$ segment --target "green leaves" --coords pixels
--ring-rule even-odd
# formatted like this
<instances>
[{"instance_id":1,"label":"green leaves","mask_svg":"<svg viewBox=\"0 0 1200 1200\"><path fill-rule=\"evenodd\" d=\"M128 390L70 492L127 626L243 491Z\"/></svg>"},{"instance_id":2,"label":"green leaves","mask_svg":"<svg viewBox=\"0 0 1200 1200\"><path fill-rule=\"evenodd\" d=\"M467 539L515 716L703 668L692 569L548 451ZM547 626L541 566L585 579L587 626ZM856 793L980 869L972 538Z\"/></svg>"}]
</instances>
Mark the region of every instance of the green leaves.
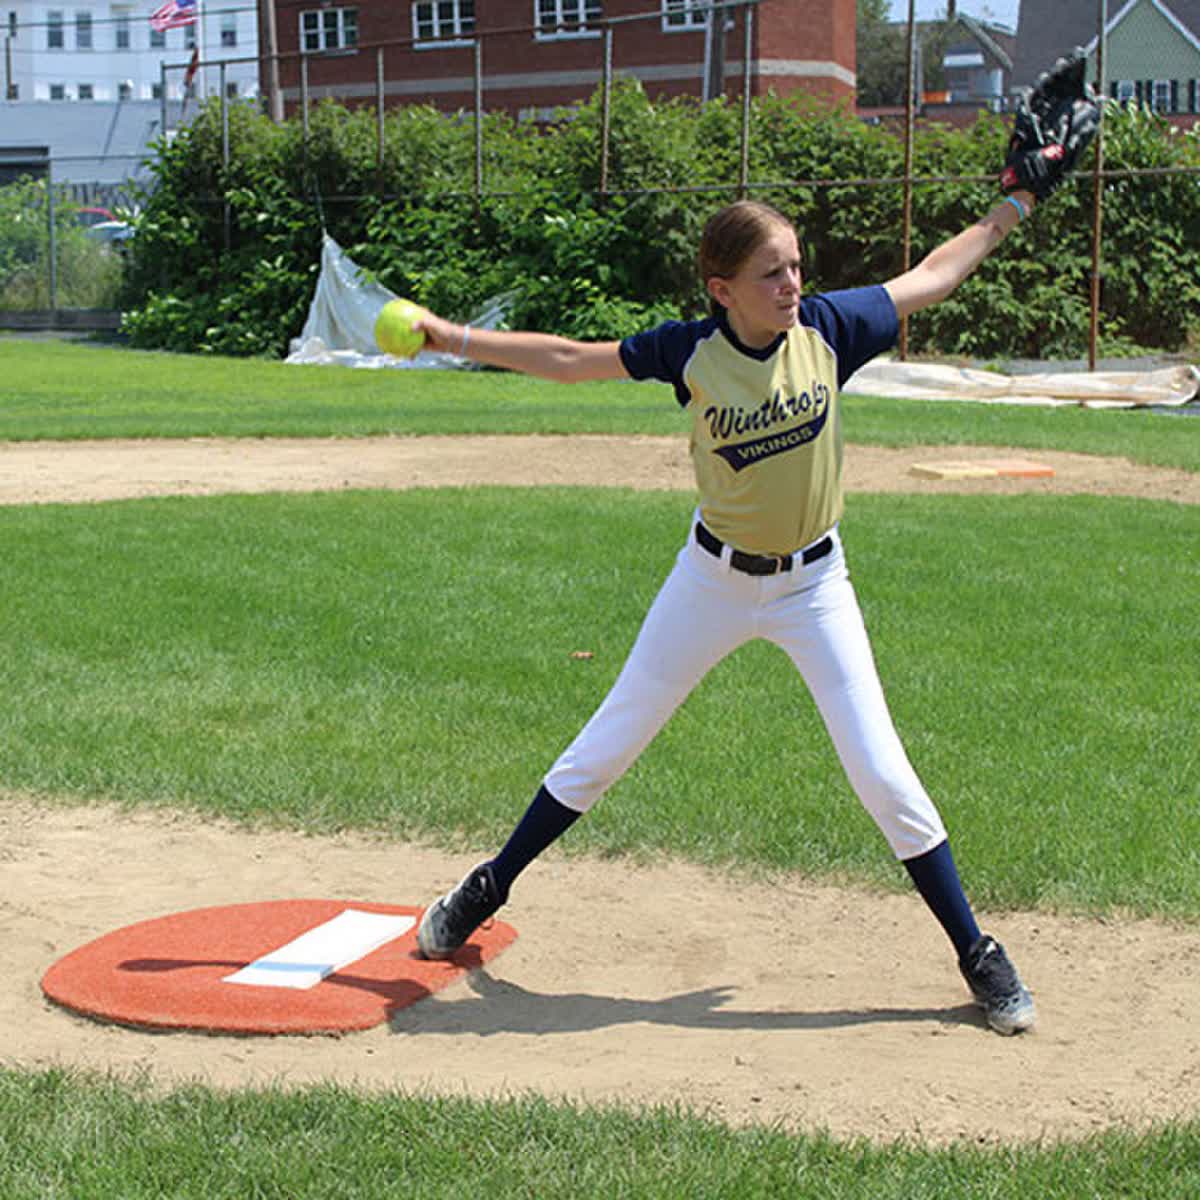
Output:
<instances>
[{"instance_id":1,"label":"green leaves","mask_svg":"<svg viewBox=\"0 0 1200 1200\"><path fill-rule=\"evenodd\" d=\"M476 197L476 118L413 104L387 113L381 140L373 111L323 102L310 110L307 137L299 119L277 127L247 104L229 108L229 164L224 163L220 106L211 103L171 144L161 144L132 253L125 324L136 346L280 356L301 327L314 285L323 227L384 285L451 317L468 318L492 295L514 293L511 322L585 338L617 338L667 316L693 316L707 307L693 261L705 218L737 195L741 156L741 105L729 102L651 101L637 81L620 80L611 92L607 168L602 171L603 94L541 126L489 113L480 132L483 193ZM754 97L750 110L749 193L777 205L798 226L810 292L882 282L902 270L903 143L895 133L807 97ZM1091 154L1075 176L947 302L914 318L909 335L913 351L992 357L1077 357L1088 345L1092 222ZM1200 329L1200 185L1196 176L1159 175L1109 180L1105 186L1101 342L1104 353L1179 347ZM914 147L914 175L938 180L913 185L912 262L964 227L993 205L1008 127L1001 117L983 112L970 128L919 127ZM1200 139L1141 112L1111 106L1105 117L1107 168L1200 168Z\"/></svg>"}]
</instances>

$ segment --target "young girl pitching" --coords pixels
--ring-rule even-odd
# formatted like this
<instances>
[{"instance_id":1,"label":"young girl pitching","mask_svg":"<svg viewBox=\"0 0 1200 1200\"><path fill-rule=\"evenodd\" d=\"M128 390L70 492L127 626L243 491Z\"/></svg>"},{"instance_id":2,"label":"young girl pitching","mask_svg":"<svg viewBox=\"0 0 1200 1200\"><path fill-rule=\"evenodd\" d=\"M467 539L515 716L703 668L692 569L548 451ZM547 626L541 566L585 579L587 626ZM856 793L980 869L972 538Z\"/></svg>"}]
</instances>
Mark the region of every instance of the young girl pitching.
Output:
<instances>
[{"instance_id":1,"label":"young girl pitching","mask_svg":"<svg viewBox=\"0 0 1200 1200\"><path fill-rule=\"evenodd\" d=\"M417 936L426 957L449 958L506 901L515 878L620 777L715 663L750 639L768 638L789 654L813 696L854 790L953 943L964 978L992 1028L1007 1035L1034 1025L1034 1002L1000 943L979 930L958 876L942 820L907 758L889 714L845 560L837 526L843 512L840 388L854 371L896 342L899 319L940 301L971 273L1035 204L1032 192L1017 190L974 224L936 249L916 267L881 285L803 298L797 234L787 218L766 204L741 200L714 214L703 231L698 264L713 307L706 319L669 323L619 342L585 343L542 333L474 330L424 311L419 322L432 348L464 355L475 361L564 382L628 378L668 382L690 422L690 448L700 498L687 537L614 686L590 720L545 776L532 802L503 848L425 910Z\"/></svg>"}]
</instances>

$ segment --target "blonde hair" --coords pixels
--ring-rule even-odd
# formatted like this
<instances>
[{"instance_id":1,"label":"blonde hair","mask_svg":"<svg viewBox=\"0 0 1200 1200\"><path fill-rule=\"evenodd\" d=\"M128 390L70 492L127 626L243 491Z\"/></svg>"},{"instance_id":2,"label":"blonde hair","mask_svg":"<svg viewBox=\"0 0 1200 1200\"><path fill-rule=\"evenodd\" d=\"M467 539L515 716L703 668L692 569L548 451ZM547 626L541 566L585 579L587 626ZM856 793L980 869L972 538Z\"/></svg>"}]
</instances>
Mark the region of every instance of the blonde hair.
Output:
<instances>
[{"instance_id":1,"label":"blonde hair","mask_svg":"<svg viewBox=\"0 0 1200 1200\"><path fill-rule=\"evenodd\" d=\"M705 283L712 277L731 278L776 228L794 229L791 223L780 211L761 201L741 200L727 206L716 213L707 221L702 234L698 255L698 267L701 279Z\"/></svg>"}]
</instances>

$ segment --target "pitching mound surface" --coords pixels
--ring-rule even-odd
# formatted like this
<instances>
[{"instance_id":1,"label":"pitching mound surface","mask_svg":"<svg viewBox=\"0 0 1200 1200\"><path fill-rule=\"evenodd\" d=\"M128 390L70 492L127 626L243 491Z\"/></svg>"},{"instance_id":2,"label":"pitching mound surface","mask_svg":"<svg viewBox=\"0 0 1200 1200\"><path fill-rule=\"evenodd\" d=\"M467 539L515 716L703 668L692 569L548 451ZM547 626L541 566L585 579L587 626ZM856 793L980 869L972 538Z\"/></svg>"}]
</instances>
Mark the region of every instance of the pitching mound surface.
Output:
<instances>
[{"instance_id":1,"label":"pitching mound surface","mask_svg":"<svg viewBox=\"0 0 1200 1200\"><path fill-rule=\"evenodd\" d=\"M331 900L283 900L199 909L155 918L107 933L63 957L46 972L41 985L48 999L87 1016L136 1027L248 1034L340 1033L380 1025L395 1012L446 987L470 970L480 967L512 942L517 933L509 924L493 921L476 933L451 962L431 962L417 956L415 934L420 908Z\"/></svg>"}]
</instances>

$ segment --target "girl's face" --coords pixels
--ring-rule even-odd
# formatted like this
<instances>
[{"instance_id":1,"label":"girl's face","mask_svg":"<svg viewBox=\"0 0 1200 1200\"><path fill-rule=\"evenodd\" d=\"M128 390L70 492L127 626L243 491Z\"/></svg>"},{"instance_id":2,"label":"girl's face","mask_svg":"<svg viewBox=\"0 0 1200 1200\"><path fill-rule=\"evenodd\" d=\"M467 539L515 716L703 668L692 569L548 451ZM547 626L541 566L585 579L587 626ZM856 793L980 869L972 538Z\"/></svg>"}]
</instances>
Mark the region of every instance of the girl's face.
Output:
<instances>
[{"instance_id":1,"label":"girl's face","mask_svg":"<svg viewBox=\"0 0 1200 1200\"><path fill-rule=\"evenodd\" d=\"M740 341L749 348L762 349L796 321L802 287L798 241L794 230L784 225L775 225L732 277L713 276L707 282L708 291L727 311L730 325Z\"/></svg>"}]
</instances>

